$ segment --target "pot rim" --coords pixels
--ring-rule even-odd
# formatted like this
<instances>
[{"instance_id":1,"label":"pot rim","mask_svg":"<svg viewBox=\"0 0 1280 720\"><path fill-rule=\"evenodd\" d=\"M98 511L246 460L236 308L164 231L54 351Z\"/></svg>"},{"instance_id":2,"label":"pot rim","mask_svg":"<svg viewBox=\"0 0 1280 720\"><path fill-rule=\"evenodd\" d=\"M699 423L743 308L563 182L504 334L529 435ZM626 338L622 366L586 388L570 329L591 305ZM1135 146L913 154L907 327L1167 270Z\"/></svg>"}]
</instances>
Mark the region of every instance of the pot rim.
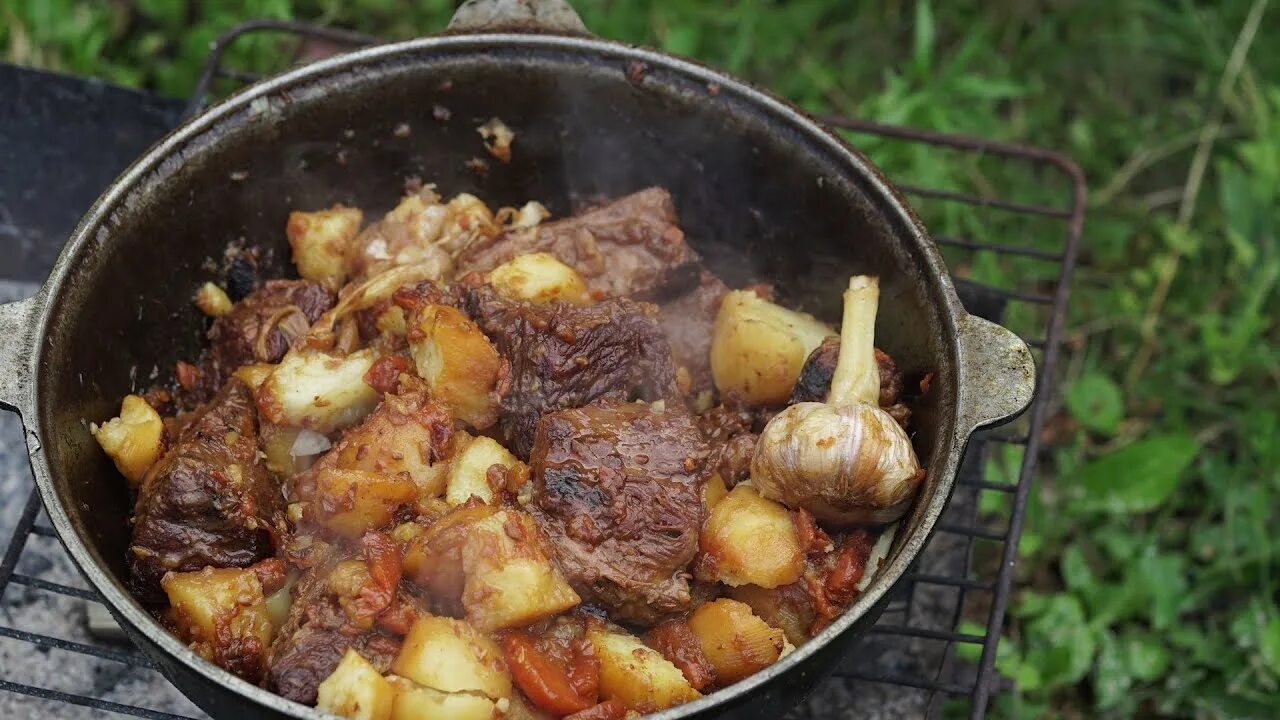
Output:
<instances>
[{"instance_id":1,"label":"pot rim","mask_svg":"<svg viewBox=\"0 0 1280 720\"><path fill-rule=\"evenodd\" d=\"M718 84L721 94L735 94L765 113L771 121L782 123L826 148L847 165L849 174L866 180L878 210L895 215L894 224L908 230L905 238L925 261L922 276L937 285L943 333L947 336L957 387L964 387L966 372L960 356L960 326L966 317L943 259L912 209L878 169L848 143L792 104L714 68L658 51L594 37L504 32L433 36L373 46L321 60L251 85L184 122L150 148L110 185L83 217L60 254L41 292L45 299L35 321L35 338L45 338L54 308L78 258L128 196L151 181L148 176L183 147L249 107L251 103L371 63L425 51L473 52L494 47L566 51L595 60L640 61L706 84ZM943 472L917 526L900 538L868 588L827 628L767 669L695 701L646 716L658 720L677 720L733 702L786 674L845 633L877 605L921 552L950 496L961 455L972 428L965 427L964 393L956 392L954 405L939 430L946 448L944 457L933 464ZM163 628L94 558L69 519L50 477L50 467L41 445L30 452L36 482L53 525L73 559L124 627L165 653L208 682L221 686L273 711L297 718L323 718L332 716L258 687L205 660ZM38 369L44 366L45 342L37 342L32 363L37 372L29 398L28 421L39 427L40 386Z\"/></svg>"}]
</instances>

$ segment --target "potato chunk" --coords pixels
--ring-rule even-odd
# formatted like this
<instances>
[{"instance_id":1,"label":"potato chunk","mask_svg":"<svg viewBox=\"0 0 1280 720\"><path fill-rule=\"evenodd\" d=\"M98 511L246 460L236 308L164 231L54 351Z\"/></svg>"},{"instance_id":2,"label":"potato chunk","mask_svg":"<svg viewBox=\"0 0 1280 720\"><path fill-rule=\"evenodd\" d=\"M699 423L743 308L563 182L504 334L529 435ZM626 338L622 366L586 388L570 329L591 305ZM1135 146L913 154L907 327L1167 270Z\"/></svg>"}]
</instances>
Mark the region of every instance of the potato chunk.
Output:
<instances>
[{"instance_id":1,"label":"potato chunk","mask_svg":"<svg viewBox=\"0 0 1280 720\"><path fill-rule=\"evenodd\" d=\"M494 700L507 697L511 694L512 684L501 650L493 641L465 622L449 617L419 617L412 625L401 649L392 665L392 671L425 687L448 693L464 692L481 694Z\"/></svg>"},{"instance_id":2,"label":"potato chunk","mask_svg":"<svg viewBox=\"0 0 1280 720\"><path fill-rule=\"evenodd\" d=\"M395 699L390 720L494 720L502 715L496 701L470 693L448 693L420 686L404 678L391 676L390 680L395 690Z\"/></svg>"},{"instance_id":3,"label":"potato chunk","mask_svg":"<svg viewBox=\"0 0 1280 720\"><path fill-rule=\"evenodd\" d=\"M698 607L688 619L688 625L701 644L703 653L714 669L717 683L722 686L736 682L774 663L780 657L786 638L783 631L771 627L753 613L749 605L735 600L722 598Z\"/></svg>"},{"instance_id":4,"label":"potato chunk","mask_svg":"<svg viewBox=\"0 0 1280 720\"><path fill-rule=\"evenodd\" d=\"M338 204L327 210L308 212L295 211L290 213L286 227L286 236L292 249L294 263L300 276L336 292L349 277L349 266L346 256L352 242L359 232L363 217L361 210Z\"/></svg>"},{"instance_id":5,"label":"potato chunk","mask_svg":"<svg viewBox=\"0 0 1280 720\"><path fill-rule=\"evenodd\" d=\"M166 573L160 582L171 603L170 617L178 631L197 653L244 678L255 682L265 669L266 656L274 631L260 581L253 569L208 567L200 571Z\"/></svg>"},{"instance_id":6,"label":"potato chunk","mask_svg":"<svg viewBox=\"0 0 1280 720\"><path fill-rule=\"evenodd\" d=\"M355 720L390 720L396 697L395 687L354 649L348 649L337 667L318 687L317 709Z\"/></svg>"},{"instance_id":7,"label":"potato chunk","mask_svg":"<svg viewBox=\"0 0 1280 720\"><path fill-rule=\"evenodd\" d=\"M372 350L364 349L341 358L318 352L290 350L279 365L262 383L257 392L259 410L267 420L278 425L301 427L325 433L343 429L357 423L375 407L380 395L364 381L364 376L376 359Z\"/></svg>"},{"instance_id":8,"label":"potato chunk","mask_svg":"<svg viewBox=\"0 0 1280 720\"><path fill-rule=\"evenodd\" d=\"M488 470L495 464L507 469L520 468L523 464L498 442L486 436L479 436L470 440L453 459L449 467L447 479L446 500L450 505L461 505L474 495L487 504L493 503L495 490L488 481Z\"/></svg>"},{"instance_id":9,"label":"potato chunk","mask_svg":"<svg viewBox=\"0 0 1280 720\"><path fill-rule=\"evenodd\" d=\"M459 508L435 523L424 533L408 542L403 561L406 576L443 601L460 603L470 624L484 632L505 628L524 626L576 606L580 600L553 562L535 522L528 514L512 509L498 509L482 505Z\"/></svg>"},{"instance_id":10,"label":"potato chunk","mask_svg":"<svg viewBox=\"0 0 1280 720\"><path fill-rule=\"evenodd\" d=\"M407 475L389 475L368 471L327 468L316 475L316 497L312 504L309 516L320 525L348 538L358 538L367 530L379 528L390 523L397 509L417 496L418 488Z\"/></svg>"},{"instance_id":11,"label":"potato chunk","mask_svg":"<svg viewBox=\"0 0 1280 720\"><path fill-rule=\"evenodd\" d=\"M702 529L699 542L702 556L698 558L695 569L700 578L722 582L731 586L754 584L766 588L774 588L799 581L803 568L803 554L794 522L784 506L760 496L754 488L746 484L739 484L713 508Z\"/></svg>"},{"instance_id":12,"label":"potato chunk","mask_svg":"<svg viewBox=\"0 0 1280 720\"><path fill-rule=\"evenodd\" d=\"M233 376L239 379L251 388L256 391L266 379L278 367L274 364L266 363L252 363L241 366L233 372Z\"/></svg>"},{"instance_id":13,"label":"potato chunk","mask_svg":"<svg viewBox=\"0 0 1280 720\"><path fill-rule=\"evenodd\" d=\"M729 492L723 479L719 472L713 472L703 487L702 494L703 503L708 513L726 497Z\"/></svg>"},{"instance_id":14,"label":"potato chunk","mask_svg":"<svg viewBox=\"0 0 1280 720\"><path fill-rule=\"evenodd\" d=\"M386 395L382 404L359 425L346 433L338 446L336 466L343 469L367 471L390 475L407 474L418 487L420 496L437 497L443 493L449 465L443 458L449 452L453 421L444 407L435 404L423 393L410 393L403 395Z\"/></svg>"},{"instance_id":15,"label":"potato chunk","mask_svg":"<svg viewBox=\"0 0 1280 720\"><path fill-rule=\"evenodd\" d=\"M91 425L90 430L95 439L111 459L132 488L137 488L148 469L163 455L165 443L163 422L160 416L142 397L135 395L126 395L122 402L120 415L101 425Z\"/></svg>"},{"instance_id":16,"label":"potato chunk","mask_svg":"<svg viewBox=\"0 0 1280 720\"><path fill-rule=\"evenodd\" d=\"M580 603L580 599L551 560L532 517L516 510L504 510L474 523L461 557L466 577L462 598L468 621L481 630L487 632L503 628L521 627L572 608Z\"/></svg>"},{"instance_id":17,"label":"potato chunk","mask_svg":"<svg viewBox=\"0 0 1280 720\"><path fill-rule=\"evenodd\" d=\"M579 305L589 304L591 300L590 292L585 282L576 270L547 253L538 252L520 255L492 270L489 275L489 281L499 293L508 297L544 304L557 300Z\"/></svg>"},{"instance_id":18,"label":"potato chunk","mask_svg":"<svg viewBox=\"0 0 1280 720\"><path fill-rule=\"evenodd\" d=\"M233 308L233 304L229 297L222 288L211 282L205 282L197 291L195 298L196 305L207 316L215 318L228 314Z\"/></svg>"},{"instance_id":19,"label":"potato chunk","mask_svg":"<svg viewBox=\"0 0 1280 720\"><path fill-rule=\"evenodd\" d=\"M497 508L481 505L455 509L429 526L426 531L412 536L405 549L402 561L405 577L427 590L432 597L450 603L460 603L465 584L466 576L463 568L462 555L472 528L477 522L496 513Z\"/></svg>"},{"instance_id":20,"label":"potato chunk","mask_svg":"<svg viewBox=\"0 0 1280 720\"><path fill-rule=\"evenodd\" d=\"M783 404L787 401L809 354L828 336L836 334L829 327L807 314L782 307L761 298L751 291L732 291L724 296L713 325L710 359L714 382L722 394L738 402L759 405Z\"/></svg>"},{"instance_id":21,"label":"potato chunk","mask_svg":"<svg viewBox=\"0 0 1280 720\"><path fill-rule=\"evenodd\" d=\"M407 336L419 376L426 380L434 397L450 405L458 418L479 431L490 426L497 420L500 399L499 384L505 380L506 370L505 364L492 344L476 324L455 308L446 305L428 304L414 311L409 321Z\"/></svg>"},{"instance_id":22,"label":"potato chunk","mask_svg":"<svg viewBox=\"0 0 1280 720\"><path fill-rule=\"evenodd\" d=\"M588 630L588 637L600 662L599 690L601 696L617 698L631 709L641 713L653 712L696 699L701 696L688 682L681 671L657 651L648 647L631 635L595 628Z\"/></svg>"}]
</instances>

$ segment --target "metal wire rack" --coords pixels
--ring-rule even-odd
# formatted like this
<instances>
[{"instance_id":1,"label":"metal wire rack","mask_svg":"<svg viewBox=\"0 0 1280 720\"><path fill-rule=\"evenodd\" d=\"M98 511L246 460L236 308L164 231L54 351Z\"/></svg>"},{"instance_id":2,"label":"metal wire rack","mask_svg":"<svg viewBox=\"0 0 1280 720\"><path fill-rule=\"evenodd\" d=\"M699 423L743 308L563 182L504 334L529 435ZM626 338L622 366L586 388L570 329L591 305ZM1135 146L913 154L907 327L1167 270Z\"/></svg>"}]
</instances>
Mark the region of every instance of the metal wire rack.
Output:
<instances>
[{"instance_id":1,"label":"metal wire rack","mask_svg":"<svg viewBox=\"0 0 1280 720\"><path fill-rule=\"evenodd\" d=\"M930 208L955 205L1002 216L982 238L955 234L943 211L931 227L953 270L1004 261L1040 263L1039 271L1016 275L1027 279L1011 287L958 280L961 296L971 312L1007 322L1016 313L1017 327L1036 354L1039 373L1037 394L1029 411L1015 424L976 436L969 449L952 502L927 550L896 590L878 624L806 704L791 716L815 719L866 713L878 697L897 698L887 715L938 716L947 700L967 701L970 718L983 718L993 694L1006 686L995 671L996 651L1010 597L1018 546L1052 390L1071 281L1083 225L1086 187L1082 172L1070 158L1044 149L831 116L819 119L860 139L957 152L984 163L987 188L978 193L903 183L897 185L928 218ZM261 76L226 66L227 50L250 35L277 34L296 40L296 60L304 60L308 44L322 43L328 52L375 43L378 39L348 31L289 22L256 21L238 25L216 40L186 112L194 115L206 106L218 80L235 86L258 80ZM48 594L100 604L103 600L70 571L38 567L23 571L24 552L39 538L55 538L52 528L40 521L40 501L32 490L0 562L0 609L12 604L15 586L25 594ZM0 637L30 644L42 652L68 652L90 657L90 661L155 671L154 663L130 645L93 640L72 640L24 631L7 611ZM0 690L84 707L96 712L160 719L193 717L103 698L90 687L72 693L0 678ZM997 172L1025 185L1026 178L1034 178L1043 198L1046 186L1059 188L1060 205L1009 198L1009 193L1023 188L992 189ZM988 457L998 454L1010 469L994 480ZM973 622L977 632L961 632L962 619ZM980 511L979 507L1002 506L1000 512ZM1043 239L1033 244L1025 240L1033 234Z\"/></svg>"}]
</instances>

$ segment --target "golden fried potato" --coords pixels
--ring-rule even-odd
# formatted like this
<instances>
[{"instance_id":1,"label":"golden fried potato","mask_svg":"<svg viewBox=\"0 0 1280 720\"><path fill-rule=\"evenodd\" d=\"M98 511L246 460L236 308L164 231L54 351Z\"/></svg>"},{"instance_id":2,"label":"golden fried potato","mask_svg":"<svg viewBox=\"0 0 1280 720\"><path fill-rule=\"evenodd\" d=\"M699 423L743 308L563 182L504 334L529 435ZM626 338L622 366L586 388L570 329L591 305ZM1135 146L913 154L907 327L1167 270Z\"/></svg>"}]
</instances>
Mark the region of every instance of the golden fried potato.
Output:
<instances>
[{"instance_id":1,"label":"golden fried potato","mask_svg":"<svg viewBox=\"0 0 1280 720\"><path fill-rule=\"evenodd\" d=\"M721 598L699 606L688 618L688 625L701 644L704 655L715 670L717 685L726 685L742 679L774 663L780 657L786 638L783 631L771 627L753 613L751 607L744 603L726 598Z\"/></svg>"},{"instance_id":2,"label":"golden fried potato","mask_svg":"<svg viewBox=\"0 0 1280 720\"><path fill-rule=\"evenodd\" d=\"M198 654L248 679L255 680L265 668L266 652L275 631L259 580L253 569L208 567L200 571L166 573L161 580L161 585L170 601L170 618L180 635Z\"/></svg>"},{"instance_id":3,"label":"golden fried potato","mask_svg":"<svg viewBox=\"0 0 1280 720\"><path fill-rule=\"evenodd\" d=\"M697 561L697 569L702 579L719 581L731 586L754 584L766 588L773 588L798 581L803 571L804 557L795 525L786 508L775 502L762 498L749 484L739 484L713 508L702 529L699 542L702 555Z\"/></svg>"},{"instance_id":4,"label":"golden fried potato","mask_svg":"<svg viewBox=\"0 0 1280 720\"><path fill-rule=\"evenodd\" d=\"M407 474L418 487L420 497L438 497L444 490L448 463L443 459L448 451L449 437L452 433L452 421L444 409L430 402L424 395L415 393L403 396L386 395L383 403L360 424L346 433L337 448L336 467L392 475Z\"/></svg>"},{"instance_id":5,"label":"golden fried potato","mask_svg":"<svg viewBox=\"0 0 1280 720\"><path fill-rule=\"evenodd\" d=\"M617 698L631 709L641 713L653 712L702 697L689 683L680 670L657 651L644 645L640 640L630 635L592 627L587 636L600 662L599 690L601 696Z\"/></svg>"},{"instance_id":6,"label":"golden fried potato","mask_svg":"<svg viewBox=\"0 0 1280 720\"><path fill-rule=\"evenodd\" d=\"M504 628L521 627L572 608L581 601L552 561L533 517L516 510L503 510L472 524L462 555L466 579L461 599L468 621L481 631L488 632Z\"/></svg>"},{"instance_id":7,"label":"golden fried potato","mask_svg":"<svg viewBox=\"0 0 1280 720\"><path fill-rule=\"evenodd\" d=\"M457 309L446 305L429 304L415 311L409 319L408 340L418 374L429 384L433 396L451 406L456 417L477 430L488 428L496 422L500 400L499 383L504 380L505 368L501 357L478 326Z\"/></svg>"},{"instance_id":8,"label":"golden fried potato","mask_svg":"<svg viewBox=\"0 0 1280 720\"><path fill-rule=\"evenodd\" d=\"M519 468L524 465L503 446L491 438L484 436L478 436L468 441L451 461L448 471L445 498L450 505L461 505L473 496L488 504L494 502L495 488L491 487L488 478L488 470L495 464L507 469Z\"/></svg>"},{"instance_id":9,"label":"golden fried potato","mask_svg":"<svg viewBox=\"0 0 1280 720\"><path fill-rule=\"evenodd\" d=\"M495 700L511 695L512 683L500 649L495 642L465 622L451 618L433 616L418 618L412 625L401 649L391 666L393 672L422 686L446 693L478 693Z\"/></svg>"},{"instance_id":10,"label":"golden fried potato","mask_svg":"<svg viewBox=\"0 0 1280 720\"><path fill-rule=\"evenodd\" d=\"M589 304L592 300L588 287L578 272L548 253L537 252L520 255L493 269L489 274L489 282L500 293L508 297L525 300L539 304L561 301L579 305Z\"/></svg>"},{"instance_id":11,"label":"golden fried potato","mask_svg":"<svg viewBox=\"0 0 1280 720\"><path fill-rule=\"evenodd\" d=\"M359 422L378 404L379 394L364 381L364 376L376 359L373 352L367 349L340 358L318 352L294 350L289 351L278 366L262 383L257 392L257 401L260 412L269 421L278 425L306 428L323 433L344 429Z\"/></svg>"},{"instance_id":12,"label":"golden fried potato","mask_svg":"<svg viewBox=\"0 0 1280 720\"><path fill-rule=\"evenodd\" d=\"M290 214L286 227L286 236L292 249L294 263L301 277L333 290L339 289L350 275L347 254L352 243L359 232L363 217L363 211L338 204L326 210L311 212L294 211Z\"/></svg>"},{"instance_id":13,"label":"golden fried potato","mask_svg":"<svg viewBox=\"0 0 1280 720\"><path fill-rule=\"evenodd\" d=\"M469 693L448 693L420 686L409 680L393 675L388 678L395 691L395 699L390 720L495 720L503 715L497 702L488 698Z\"/></svg>"},{"instance_id":14,"label":"golden fried potato","mask_svg":"<svg viewBox=\"0 0 1280 720\"><path fill-rule=\"evenodd\" d=\"M164 423L160 416L142 397L135 395L126 395L122 402L120 415L101 425L91 424L90 429L92 435L113 462L132 488L138 487L147 471L164 453L165 446Z\"/></svg>"},{"instance_id":15,"label":"golden fried potato","mask_svg":"<svg viewBox=\"0 0 1280 720\"><path fill-rule=\"evenodd\" d=\"M354 649L348 649L337 667L318 687L317 709L354 720L390 720L396 697L395 687Z\"/></svg>"},{"instance_id":16,"label":"golden fried potato","mask_svg":"<svg viewBox=\"0 0 1280 720\"><path fill-rule=\"evenodd\" d=\"M323 527L346 537L357 538L369 530L386 526L393 518L396 510L416 497L418 490L414 482L406 475L388 475L369 471L328 468L316 474L316 494L309 511L309 517Z\"/></svg>"},{"instance_id":17,"label":"golden fried potato","mask_svg":"<svg viewBox=\"0 0 1280 720\"><path fill-rule=\"evenodd\" d=\"M785 308L763 299L751 291L730 291L723 299L713 326L710 359L714 382L722 395L741 403L757 405L778 405L787 401L809 355L833 330L810 315Z\"/></svg>"},{"instance_id":18,"label":"golden fried potato","mask_svg":"<svg viewBox=\"0 0 1280 720\"><path fill-rule=\"evenodd\" d=\"M402 560L405 576L442 601L460 603L470 624L484 632L524 626L574 607L581 601L555 565L534 520L524 512L483 505L457 508L409 541Z\"/></svg>"},{"instance_id":19,"label":"golden fried potato","mask_svg":"<svg viewBox=\"0 0 1280 720\"><path fill-rule=\"evenodd\" d=\"M229 297L222 288L211 282L205 282L197 291L195 298L196 305L207 316L215 318L228 314L233 308L233 304Z\"/></svg>"}]
</instances>

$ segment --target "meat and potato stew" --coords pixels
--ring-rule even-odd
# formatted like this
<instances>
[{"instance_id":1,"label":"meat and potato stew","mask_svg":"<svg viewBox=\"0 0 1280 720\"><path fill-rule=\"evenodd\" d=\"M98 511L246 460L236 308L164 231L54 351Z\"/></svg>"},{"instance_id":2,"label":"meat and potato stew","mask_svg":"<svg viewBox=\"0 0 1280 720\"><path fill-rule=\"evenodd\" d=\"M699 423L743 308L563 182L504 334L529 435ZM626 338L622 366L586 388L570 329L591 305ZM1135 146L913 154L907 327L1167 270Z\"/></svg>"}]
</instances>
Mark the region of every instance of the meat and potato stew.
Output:
<instances>
[{"instance_id":1,"label":"meat and potato stew","mask_svg":"<svg viewBox=\"0 0 1280 720\"><path fill-rule=\"evenodd\" d=\"M369 223L360 210L341 206L291 213L285 230L299 279L258 278L254 250L230 249L228 279L198 288L195 303L210 319L204 355L177 364L174 383L124 398L119 416L91 429L136 496L128 563L132 590L174 634L220 667L293 700L363 720L616 719L652 712L698 698L770 666L830 624L868 586L924 476L909 439L911 398L892 358L874 346L877 279L856 275L847 286L840 328L775 302L769 286L731 289L704 264L681 230L669 192L653 187L557 221L537 202L494 212L473 195L445 199L418 184L393 210Z\"/></svg>"}]
</instances>

